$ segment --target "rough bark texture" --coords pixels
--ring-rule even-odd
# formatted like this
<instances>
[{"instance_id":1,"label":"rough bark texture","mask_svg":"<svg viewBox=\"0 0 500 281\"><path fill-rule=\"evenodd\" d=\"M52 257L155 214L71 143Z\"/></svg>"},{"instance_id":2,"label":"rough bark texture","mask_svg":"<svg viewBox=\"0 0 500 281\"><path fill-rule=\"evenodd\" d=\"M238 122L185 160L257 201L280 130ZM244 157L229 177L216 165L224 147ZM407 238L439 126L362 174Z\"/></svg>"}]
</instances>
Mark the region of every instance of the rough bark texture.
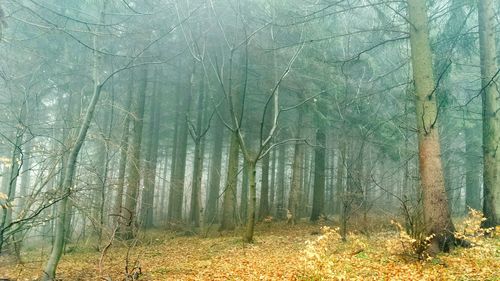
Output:
<instances>
[{"instance_id":1,"label":"rough bark texture","mask_svg":"<svg viewBox=\"0 0 500 281\"><path fill-rule=\"evenodd\" d=\"M479 33L480 41L481 74L483 117L483 159L484 163L483 178L484 189L483 198L483 212L487 220L482 225L486 227L491 227L500 224L500 158L499 154L500 150L500 93L495 81L498 81L495 29L495 8L493 0L478 0Z\"/></svg>"},{"instance_id":2,"label":"rough bark texture","mask_svg":"<svg viewBox=\"0 0 500 281\"><path fill-rule=\"evenodd\" d=\"M408 0L408 9L410 21L410 33L411 57L415 87L415 91L419 153L419 169L423 199L424 221L427 234L434 234L435 236L431 241L429 250L432 255L439 252L448 250L454 240L453 236L454 228L451 220L446 193L442 168L440 147L437 120L438 109L436 103L435 82L433 76L427 21L427 11L425 1L417 0Z\"/></svg>"},{"instance_id":3,"label":"rough bark texture","mask_svg":"<svg viewBox=\"0 0 500 281\"><path fill-rule=\"evenodd\" d=\"M322 129L318 129L316 133L316 142L315 153L314 160L315 158L314 173L314 185L313 202L312 211L310 219L312 221L317 221L320 216L324 212L325 184L325 171L326 137Z\"/></svg>"}]
</instances>

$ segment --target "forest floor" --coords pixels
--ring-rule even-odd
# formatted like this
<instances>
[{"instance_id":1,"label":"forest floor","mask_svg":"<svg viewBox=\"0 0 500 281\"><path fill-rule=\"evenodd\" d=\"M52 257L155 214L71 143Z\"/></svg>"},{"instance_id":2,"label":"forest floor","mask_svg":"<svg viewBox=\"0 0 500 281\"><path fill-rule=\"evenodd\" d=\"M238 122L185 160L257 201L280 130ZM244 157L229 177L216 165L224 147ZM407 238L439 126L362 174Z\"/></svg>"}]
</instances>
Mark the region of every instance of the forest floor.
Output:
<instances>
[{"instance_id":1,"label":"forest floor","mask_svg":"<svg viewBox=\"0 0 500 281\"><path fill-rule=\"evenodd\" d=\"M342 242L335 228L320 230L320 226L307 223L290 226L282 222L258 223L255 235L255 244L244 244L237 232L225 233L220 234L214 231L205 238L172 231L154 230L141 234L141 241L130 247L116 239L104 254L95 250L87 243L82 242L63 257L58 268L58 280L125 280L126 272L139 277L131 280L500 280L500 240L497 232L496 238L476 239L474 248L457 248L449 253L422 261L410 253L407 242L390 224L380 225L368 235L354 232L349 234L347 242ZM39 275L43 265L40 250L34 249L22 257L23 263L15 263L4 257L0 257L0 280L35 280Z\"/></svg>"}]
</instances>

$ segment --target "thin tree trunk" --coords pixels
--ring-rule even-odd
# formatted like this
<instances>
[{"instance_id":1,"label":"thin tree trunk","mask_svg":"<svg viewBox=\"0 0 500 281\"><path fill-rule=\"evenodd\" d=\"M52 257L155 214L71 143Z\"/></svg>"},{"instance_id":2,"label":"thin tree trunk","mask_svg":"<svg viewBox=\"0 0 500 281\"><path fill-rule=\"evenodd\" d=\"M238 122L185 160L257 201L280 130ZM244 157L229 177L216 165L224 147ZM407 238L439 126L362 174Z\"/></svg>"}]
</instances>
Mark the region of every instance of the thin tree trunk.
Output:
<instances>
[{"instance_id":1,"label":"thin tree trunk","mask_svg":"<svg viewBox=\"0 0 500 281\"><path fill-rule=\"evenodd\" d=\"M477 210L481 210L481 189L480 178L481 172L480 165L481 161L480 150L481 145L479 139L475 137L479 128L475 123L470 127L465 127L464 131L465 135L465 149L466 193L465 191L466 208L465 212L468 212L467 208L471 208Z\"/></svg>"},{"instance_id":2,"label":"thin tree trunk","mask_svg":"<svg viewBox=\"0 0 500 281\"><path fill-rule=\"evenodd\" d=\"M141 154L142 134L144 122L144 115L148 73L145 69L144 71L139 92L136 96L133 107L133 114L134 118L132 121L131 135L132 139L129 148L129 160L127 180L127 186L124 206L122 214L125 223L123 231L123 237L126 239L131 239L135 237L137 226L137 219L136 215L137 203L137 198L139 193L141 174Z\"/></svg>"},{"instance_id":3,"label":"thin tree trunk","mask_svg":"<svg viewBox=\"0 0 500 281\"><path fill-rule=\"evenodd\" d=\"M286 215L285 200L285 176L286 154L286 145L280 145L278 152L278 160L277 179L276 198L277 196L276 202L277 200L276 207L276 217L279 219L285 219Z\"/></svg>"},{"instance_id":4,"label":"thin tree trunk","mask_svg":"<svg viewBox=\"0 0 500 281\"><path fill-rule=\"evenodd\" d=\"M190 221L192 226L196 227L200 227L200 220L202 208L201 197L201 188L203 172L203 154L204 138L203 134L204 112L204 81L200 81L200 89L198 94L197 109L197 113L196 130L194 138L195 146L194 156L192 189L191 198Z\"/></svg>"},{"instance_id":5,"label":"thin tree trunk","mask_svg":"<svg viewBox=\"0 0 500 281\"><path fill-rule=\"evenodd\" d=\"M116 187L117 191L112 213L113 217L113 224L116 228L123 222L123 218L121 217L123 204L124 190L126 169L127 163L129 143L129 138L130 132L129 128L130 126L132 98L132 92L133 86L131 85L127 94L125 105L125 114L122 126L122 133L119 150L120 150L120 155L118 167L118 175ZM133 81L131 78L131 83Z\"/></svg>"},{"instance_id":6,"label":"thin tree trunk","mask_svg":"<svg viewBox=\"0 0 500 281\"><path fill-rule=\"evenodd\" d=\"M288 204L288 210L292 216L292 224L296 224L298 220L299 210L299 200L301 183L301 171L303 167L304 155L304 145L299 141L295 143L294 150L294 156L292 166L292 178L290 186L290 190ZM303 118L303 113L299 109L299 114L296 131L296 138L301 138L301 126Z\"/></svg>"},{"instance_id":7,"label":"thin tree trunk","mask_svg":"<svg viewBox=\"0 0 500 281\"><path fill-rule=\"evenodd\" d=\"M270 156L268 152L262 159L262 163L261 168L262 174L260 199L259 214L259 220L262 220L269 215L269 176L270 160Z\"/></svg>"},{"instance_id":8,"label":"thin tree trunk","mask_svg":"<svg viewBox=\"0 0 500 281\"><path fill-rule=\"evenodd\" d=\"M187 117L190 111L192 92L191 85L184 97L181 108L181 113L178 120L179 124L176 147L175 166L172 177L171 186L169 197L169 206L168 221L174 223L182 222L182 214L184 198L185 171L186 167L187 144L188 138L188 126ZM193 67L192 75L193 77L195 71Z\"/></svg>"},{"instance_id":9,"label":"thin tree trunk","mask_svg":"<svg viewBox=\"0 0 500 281\"><path fill-rule=\"evenodd\" d=\"M228 164L227 169L227 175L223 199L221 224L219 230L219 231L226 230L233 230L235 227L236 198L238 170L239 146L237 132L232 132L231 135ZM244 202L240 203L244 205Z\"/></svg>"},{"instance_id":10,"label":"thin tree trunk","mask_svg":"<svg viewBox=\"0 0 500 281\"><path fill-rule=\"evenodd\" d=\"M312 221L317 221L319 217L324 211L325 185L325 166L326 142L326 138L325 134L322 129L318 129L316 133L316 142L315 153L314 160L315 158L314 173L314 185L313 202L312 211L310 219Z\"/></svg>"},{"instance_id":11,"label":"thin tree trunk","mask_svg":"<svg viewBox=\"0 0 500 281\"><path fill-rule=\"evenodd\" d=\"M168 165L169 154L168 153L168 147L165 147L165 154L163 168L163 175L160 182L161 182L161 189L159 203L158 214L157 218L159 219L161 225L162 224L163 224L166 218L167 213L166 209L167 199L167 191L166 193L167 187Z\"/></svg>"},{"instance_id":12,"label":"thin tree trunk","mask_svg":"<svg viewBox=\"0 0 500 281\"><path fill-rule=\"evenodd\" d=\"M64 243L66 228L68 200L73 184L77 158L84 142L94 114L96 106L100 96L102 88L102 84L96 84L93 94L82 123L74 145L71 149L68 158L65 170L63 183L59 188L59 195L63 198L58 204L57 213L57 217L55 225L55 235L50 256L48 260L40 280L47 281L51 281L55 279L56 269L62 254Z\"/></svg>"},{"instance_id":13,"label":"thin tree trunk","mask_svg":"<svg viewBox=\"0 0 500 281\"><path fill-rule=\"evenodd\" d=\"M276 155L277 151L276 149L272 149L271 160L270 176L271 178L270 182L269 203L269 207L270 213L274 213L275 207L275 203L276 183L276 167L277 159Z\"/></svg>"},{"instance_id":14,"label":"thin tree trunk","mask_svg":"<svg viewBox=\"0 0 500 281\"><path fill-rule=\"evenodd\" d=\"M216 118L214 126L214 138L213 149L210 166L209 186L206 216L208 222L217 222L218 220L219 194L220 190L219 190L221 174L222 155L224 136L224 129L222 121L220 119Z\"/></svg>"},{"instance_id":15,"label":"thin tree trunk","mask_svg":"<svg viewBox=\"0 0 500 281\"><path fill-rule=\"evenodd\" d=\"M17 180L20 172L19 160L21 160L21 147L23 135L22 124L19 124L16 134L14 144L11 160L10 174L8 178L7 189L7 197L8 203L12 202L16 195ZM7 227L12 221L12 208L3 208L2 207L3 211L0 223L0 253L2 253L4 241L4 233ZM23 107L20 120L24 119L23 115L24 109L24 105Z\"/></svg>"},{"instance_id":16,"label":"thin tree trunk","mask_svg":"<svg viewBox=\"0 0 500 281\"><path fill-rule=\"evenodd\" d=\"M249 181L249 176L248 168L249 170L248 164L245 160L243 163L243 171L241 188L240 201L240 213L241 223L246 224L248 216L248 203Z\"/></svg>"},{"instance_id":17,"label":"thin tree trunk","mask_svg":"<svg viewBox=\"0 0 500 281\"><path fill-rule=\"evenodd\" d=\"M159 90L155 87L153 97L151 100L150 111L150 120L148 144L146 146L145 169L144 186L141 205L141 226L145 229L153 228L154 214L154 207L155 203L154 196L155 192L156 174L158 158L159 138L160 124L159 117L160 119L161 102L159 96Z\"/></svg>"},{"instance_id":18,"label":"thin tree trunk","mask_svg":"<svg viewBox=\"0 0 500 281\"><path fill-rule=\"evenodd\" d=\"M248 209L248 214L245 233L244 238L245 242L249 243L253 242L253 238L255 222L256 195L256 161L252 160L246 160L248 167L249 188Z\"/></svg>"}]
</instances>

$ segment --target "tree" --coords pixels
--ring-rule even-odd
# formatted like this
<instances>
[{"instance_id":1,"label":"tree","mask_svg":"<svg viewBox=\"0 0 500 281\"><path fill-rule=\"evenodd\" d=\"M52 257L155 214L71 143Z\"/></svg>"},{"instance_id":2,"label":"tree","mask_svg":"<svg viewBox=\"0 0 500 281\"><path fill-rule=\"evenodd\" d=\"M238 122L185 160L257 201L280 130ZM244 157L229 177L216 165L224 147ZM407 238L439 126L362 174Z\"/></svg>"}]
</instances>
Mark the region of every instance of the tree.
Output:
<instances>
[{"instance_id":1,"label":"tree","mask_svg":"<svg viewBox=\"0 0 500 281\"><path fill-rule=\"evenodd\" d=\"M500 224L500 158L498 154L500 145L500 92L496 84L498 77L500 71L497 66L497 58L495 28L495 12L494 1L490 0L478 0L479 37L481 69L481 86L483 125L483 163L484 167L483 174L484 191L483 210L486 220L483 225L487 227L495 226Z\"/></svg>"},{"instance_id":2,"label":"tree","mask_svg":"<svg viewBox=\"0 0 500 281\"><path fill-rule=\"evenodd\" d=\"M428 235L434 235L430 244L430 253L435 254L441 251L447 251L454 242L453 233L454 229L449 210L442 168L438 128L438 110L436 100L436 85L434 79L432 67L432 56L429 41L429 35L427 19L427 9L424 1L416 0L408 0L408 7L410 31L411 58L415 91L417 128L419 153L419 166L421 186L423 197L423 204L425 227Z\"/></svg>"},{"instance_id":3,"label":"tree","mask_svg":"<svg viewBox=\"0 0 500 281\"><path fill-rule=\"evenodd\" d=\"M144 121L144 116L147 87L148 71L145 69L141 78L140 86L134 98L132 115L131 140L129 147L129 157L127 181L127 186L125 194L125 203L124 203L121 216L123 217L124 223L123 236L127 239L131 239L135 237L138 221L136 215L137 203L138 205L137 199L139 192L141 176L141 150Z\"/></svg>"},{"instance_id":4,"label":"tree","mask_svg":"<svg viewBox=\"0 0 500 281\"><path fill-rule=\"evenodd\" d=\"M155 184L156 180L159 144L160 124L160 118L161 106L160 91L158 83L155 83L152 91L153 93L150 102L150 107L149 126L148 130L149 134L145 147L146 153L144 168L144 187L142 195L141 210L141 226L146 229L153 228L155 199L154 197L156 186ZM155 77L158 77L158 70L156 70Z\"/></svg>"},{"instance_id":5,"label":"tree","mask_svg":"<svg viewBox=\"0 0 500 281\"><path fill-rule=\"evenodd\" d=\"M324 132L322 128L318 128L316 132L316 144L314 157L315 161L314 170L314 184L313 203L312 212L310 217L311 221L317 221L324 211L325 193L325 171L326 137Z\"/></svg>"}]
</instances>

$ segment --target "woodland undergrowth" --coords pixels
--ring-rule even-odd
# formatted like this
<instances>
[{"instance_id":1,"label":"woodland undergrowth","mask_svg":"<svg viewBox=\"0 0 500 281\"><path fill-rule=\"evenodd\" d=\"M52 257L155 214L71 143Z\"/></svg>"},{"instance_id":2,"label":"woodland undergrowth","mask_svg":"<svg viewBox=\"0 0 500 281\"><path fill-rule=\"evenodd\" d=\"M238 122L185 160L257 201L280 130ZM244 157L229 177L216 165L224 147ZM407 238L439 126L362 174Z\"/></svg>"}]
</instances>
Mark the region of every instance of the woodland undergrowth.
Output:
<instances>
[{"instance_id":1,"label":"woodland undergrowth","mask_svg":"<svg viewBox=\"0 0 500 281\"><path fill-rule=\"evenodd\" d=\"M407 235L396 220L391 224L389 219L373 218L369 220L373 225L367 226L360 223L349 234L346 241L342 241L337 224L329 220L317 224L303 223L293 226L280 222L268 221L257 225L256 240L253 244L243 243L239 232L211 233L206 238L158 229L142 233L133 247L116 239L104 254L92 250L91 245L77 245L72 252L63 256L58 271L58 279L63 280L128 280L184 280L500 280L500 248L499 229L488 232L478 227L482 219L480 212L471 211L470 216L457 223L457 236L469 240L472 244L471 248L456 248L452 252L422 259L415 251L422 243ZM8 278L12 280L36 280L43 265L43 256L37 248L23 255L23 263L18 264L5 257L0 257L0 278ZM368 236L362 228L368 227L373 230Z\"/></svg>"}]
</instances>

